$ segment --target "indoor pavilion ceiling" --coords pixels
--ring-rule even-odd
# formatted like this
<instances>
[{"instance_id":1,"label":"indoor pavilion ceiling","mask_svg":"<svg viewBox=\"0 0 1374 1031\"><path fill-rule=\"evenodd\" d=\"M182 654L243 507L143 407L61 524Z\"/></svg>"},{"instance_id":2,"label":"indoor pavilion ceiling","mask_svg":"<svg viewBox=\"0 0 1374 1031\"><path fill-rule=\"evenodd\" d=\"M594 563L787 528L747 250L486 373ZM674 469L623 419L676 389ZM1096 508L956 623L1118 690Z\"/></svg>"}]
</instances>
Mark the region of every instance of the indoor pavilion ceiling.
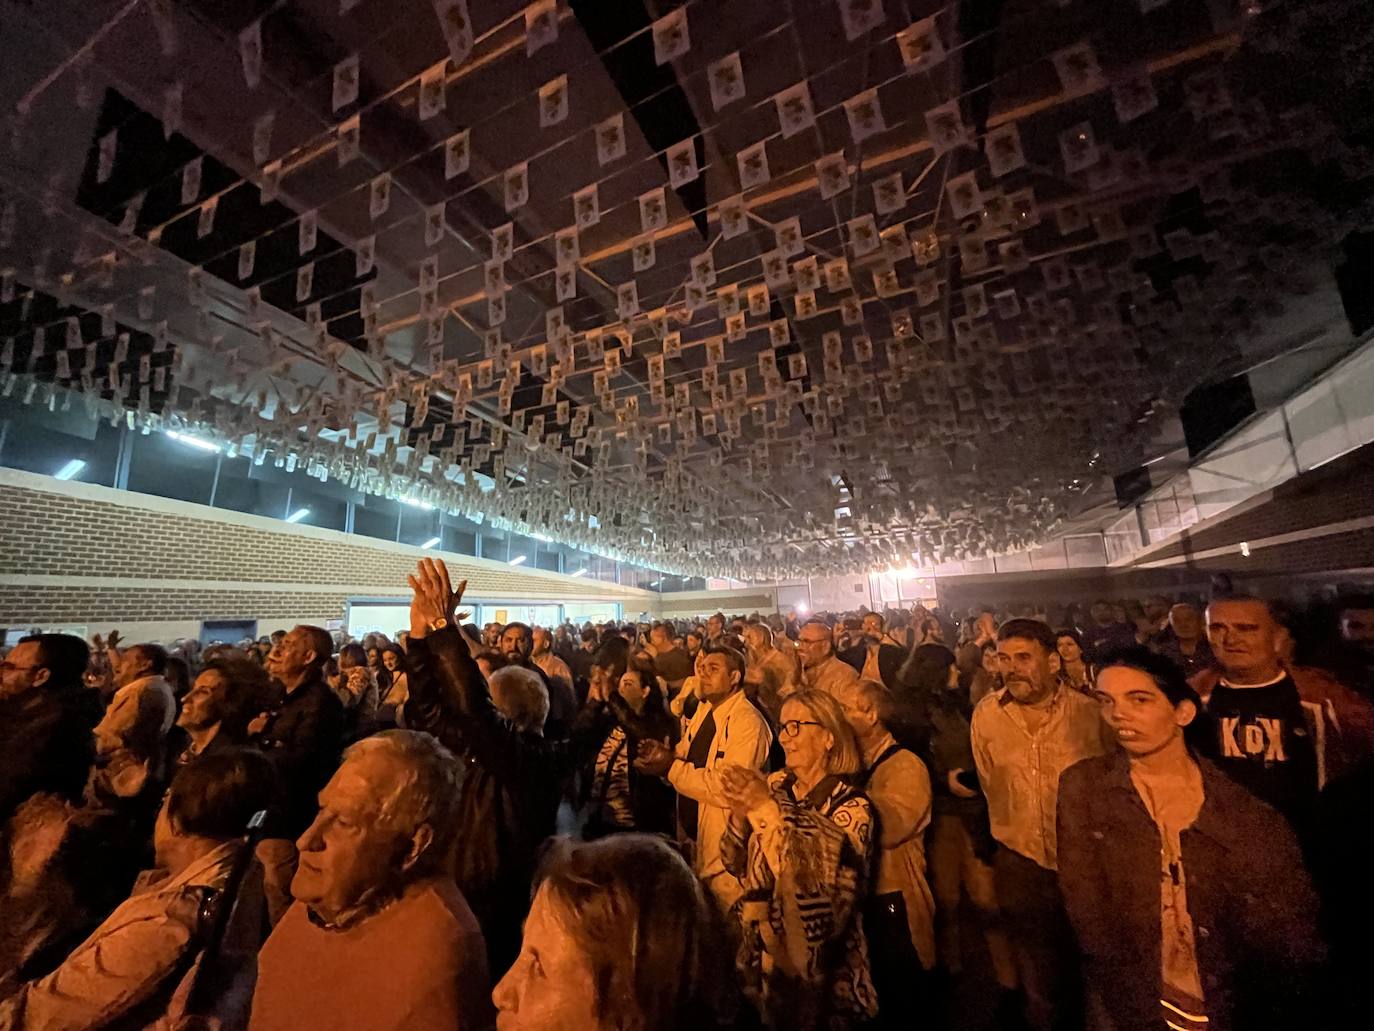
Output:
<instances>
[{"instance_id":1,"label":"indoor pavilion ceiling","mask_svg":"<svg viewBox=\"0 0 1374 1031\"><path fill-rule=\"evenodd\" d=\"M651 0L88 0L0 1L5 138L0 148L0 390L33 405L86 405L94 416L204 436L230 449L376 492L432 503L673 572L756 578L910 565L1034 547L1099 498L1105 476L1138 465L1192 388L1227 377L1303 338L1294 311L1340 317L1325 295L1341 240L1369 226L1372 17L1367 0L696 0L676 6Z\"/></svg>"}]
</instances>

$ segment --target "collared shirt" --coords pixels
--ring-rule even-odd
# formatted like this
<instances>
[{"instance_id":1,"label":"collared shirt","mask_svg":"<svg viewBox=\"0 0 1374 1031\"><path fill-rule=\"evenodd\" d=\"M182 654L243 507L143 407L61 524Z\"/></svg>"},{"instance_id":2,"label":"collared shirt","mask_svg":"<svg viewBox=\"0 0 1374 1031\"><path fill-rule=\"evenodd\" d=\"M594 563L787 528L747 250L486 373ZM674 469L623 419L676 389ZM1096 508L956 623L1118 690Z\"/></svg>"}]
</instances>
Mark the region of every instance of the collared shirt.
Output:
<instances>
[{"instance_id":1,"label":"collared shirt","mask_svg":"<svg viewBox=\"0 0 1374 1031\"><path fill-rule=\"evenodd\" d=\"M195 940L205 918L205 905L226 884L237 844L227 842L170 878L157 870L141 875L132 893L53 973L22 986L0 1004L0 1029L7 1031L31 1028L95 1028L109 1025L154 994L179 967L188 948L197 948Z\"/></svg>"},{"instance_id":2,"label":"collared shirt","mask_svg":"<svg viewBox=\"0 0 1374 1031\"><path fill-rule=\"evenodd\" d=\"M878 659L880 647L878 644L870 644L867 649L866 657L860 675L862 679L881 683L882 679Z\"/></svg>"},{"instance_id":3,"label":"collared shirt","mask_svg":"<svg viewBox=\"0 0 1374 1031\"><path fill-rule=\"evenodd\" d=\"M1059 686L1040 724L1032 731L1020 704L1014 701L1007 688L987 696L974 709L971 726L971 740L982 789L987 799L992 835L1002 844L1047 869L1057 870L1056 817L1059 779L1064 770L1083 759L1102 754L1108 749L1108 734L1095 701L1075 691Z\"/></svg>"},{"instance_id":4,"label":"collared shirt","mask_svg":"<svg viewBox=\"0 0 1374 1031\"><path fill-rule=\"evenodd\" d=\"M720 842L728 821L729 806L721 791L717 767L733 764L764 771L773 736L766 720L740 690L717 705L703 704L698 707L676 748L676 758L668 772L667 778L676 791L699 802L697 843L693 851L694 869L726 906L740 894L739 882L725 870L720 851ZM714 714L715 733L714 744L703 767L697 768L687 761L693 738L709 712Z\"/></svg>"},{"instance_id":5,"label":"collared shirt","mask_svg":"<svg viewBox=\"0 0 1374 1031\"><path fill-rule=\"evenodd\" d=\"M840 701L844 701L850 690L859 682L859 674L848 664L833 654L817 666L802 669L802 684L804 688L824 691Z\"/></svg>"}]
</instances>

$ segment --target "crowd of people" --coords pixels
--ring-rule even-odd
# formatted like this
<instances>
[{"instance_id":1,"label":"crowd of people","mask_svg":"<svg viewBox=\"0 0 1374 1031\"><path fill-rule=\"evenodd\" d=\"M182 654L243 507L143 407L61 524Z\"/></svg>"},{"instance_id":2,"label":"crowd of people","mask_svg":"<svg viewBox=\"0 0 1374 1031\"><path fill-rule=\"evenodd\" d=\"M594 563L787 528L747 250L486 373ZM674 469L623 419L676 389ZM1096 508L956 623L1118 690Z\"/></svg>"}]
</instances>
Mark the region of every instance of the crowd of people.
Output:
<instances>
[{"instance_id":1,"label":"crowd of people","mask_svg":"<svg viewBox=\"0 0 1374 1031\"><path fill-rule=\"evenodd\" d=\"M954 1000L975 969L996 987L986 1018L997 1028L1214 1031L1359 1025L1374 896L1364 869L1374 808L1374 598L1349 595L1311 618L1245 593L1062 608L923 609L552 627L469 623L444 563L425 558L411 577L410 626L357 641L309 625L238 644L156 643L35 632L0 660L0 1028L471 1029L594 1031L790 1031L983 1026Z\"/></svg>"}]
</instances>

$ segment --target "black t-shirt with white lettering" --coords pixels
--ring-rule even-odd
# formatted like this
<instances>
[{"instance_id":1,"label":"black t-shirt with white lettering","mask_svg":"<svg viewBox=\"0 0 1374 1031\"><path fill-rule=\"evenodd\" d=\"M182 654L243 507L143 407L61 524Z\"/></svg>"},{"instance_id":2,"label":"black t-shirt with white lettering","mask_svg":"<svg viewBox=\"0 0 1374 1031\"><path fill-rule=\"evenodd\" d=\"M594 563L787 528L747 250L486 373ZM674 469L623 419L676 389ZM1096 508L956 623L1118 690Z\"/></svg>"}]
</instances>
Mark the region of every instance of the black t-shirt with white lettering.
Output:
<instances>
[{"instance_id":1,"label":"black t-shirt with white lettering","mask_svg":"<svg viewBox=\"0 0 1374 1031\"><path fill-rule=\"evenodd\" d=\"M1262 800L1275 807L1295 825L1303 825L1317 798L1317 765L1316 750L1294 681L1286 673L1278 682L1262 686L1234 687L1221 681L1213 691L1207 709L1212 724L1208 742L1211 757L1228 776Z\"/></svg>"}]
</instances>

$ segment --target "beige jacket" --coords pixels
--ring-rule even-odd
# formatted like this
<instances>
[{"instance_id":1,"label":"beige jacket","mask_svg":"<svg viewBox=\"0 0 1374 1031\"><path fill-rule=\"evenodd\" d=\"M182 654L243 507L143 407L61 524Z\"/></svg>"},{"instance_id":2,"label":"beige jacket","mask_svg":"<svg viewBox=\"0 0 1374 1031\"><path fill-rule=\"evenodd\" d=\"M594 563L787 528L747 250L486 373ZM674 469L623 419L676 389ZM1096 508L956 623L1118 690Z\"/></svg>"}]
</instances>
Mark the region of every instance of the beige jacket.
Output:
<instances>
[{"instance_id":1,"label":"beige jacket","mask_svg":"<svg viewBox=\"0 0 1374 1031\"><path fill-rule=\"evenodd\" d=\"M676 758L668 772L668 780L677 792L699 802L697 843L693 851L693 868L726 908L742 893L738 880L726 870L720 854L720 843L728 822L728 804L721 792L717 768L732 764L764 770L772 740L767 721L740 690L716 707L704 703L698 707L677 746ZM695 768L687 759L692 739L709 712L713 710L716 728L713 748L703 768Z\"/></svg>"},{"instance_id":2,"label":"beige jacket","mask_svg":"<svg viewBox=\"0 0 1374 1031\"><path fill-rule=\"evenodd\" d=\"M173 988L165 982L174 974L184 980L190 969L188 950L198 950L202 924L208 917L208 903L224 888L234 860L235 842L218 848L171 879L157 880L158 871L142 875L132 894L51 974L26 984L0 1004L0 1031L63 1031L104 1027L149 1002L159 991ZM150 1022L163 1014L149 1013Z\"/></svg>"},{"instance_id":3,"label":"beige jacket","mask_svg":"<svg viewBox=\"0 0 1374 1031\"><path fill-rule=\"evenodd\" d=\"M930 777L925 763L909 750L897 748L895 739L889 733L865 754L865 766L870 770L864 791L877 813L879 830L877 874L874 890L876 896L898 891L903 897L911 940L924 969L931 969L935 963L935 901L928 881L924 834L931 821L933 798Z\"/></svg>"}]
</instances>

